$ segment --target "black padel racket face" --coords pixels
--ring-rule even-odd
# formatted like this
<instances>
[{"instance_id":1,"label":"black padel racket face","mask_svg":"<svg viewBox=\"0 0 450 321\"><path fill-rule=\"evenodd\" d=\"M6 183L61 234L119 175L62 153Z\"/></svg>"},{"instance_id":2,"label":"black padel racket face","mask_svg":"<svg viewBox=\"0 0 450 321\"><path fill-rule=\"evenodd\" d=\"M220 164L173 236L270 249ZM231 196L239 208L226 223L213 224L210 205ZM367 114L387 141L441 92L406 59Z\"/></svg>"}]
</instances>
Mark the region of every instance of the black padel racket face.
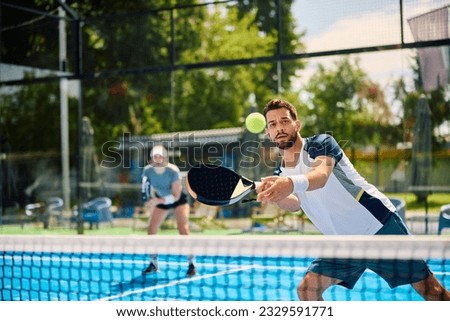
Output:
<instances>
[{"instance_id":1,"label":"black padel racket face","mask_svg":"<svg viewBox=\"0 0 450 321\"><path fill-rule=\"evenodd\" d=\"M194 167L188 172L186 183L188 190L192 197L202 203L209 205L229 205L237 202L250 192L255 188L255 183L248 179L227 168L210 164L201 164L200 166Z\"/></svg>"}]
</instances>

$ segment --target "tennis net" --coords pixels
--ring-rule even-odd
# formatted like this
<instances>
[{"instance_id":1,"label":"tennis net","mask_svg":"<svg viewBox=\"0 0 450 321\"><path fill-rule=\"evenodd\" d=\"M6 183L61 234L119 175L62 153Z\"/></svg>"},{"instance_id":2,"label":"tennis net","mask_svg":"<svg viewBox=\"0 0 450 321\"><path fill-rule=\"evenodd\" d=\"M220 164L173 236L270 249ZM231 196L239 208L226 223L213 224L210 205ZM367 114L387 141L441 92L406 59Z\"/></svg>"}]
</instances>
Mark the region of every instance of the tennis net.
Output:
<instances>
[{"instance_id":1,"label":"tennis net","mask_svg":"<svg viewBox=\"0 0 450 321\"><path fill-rule=\"evenodd\" d=\"M450 239L443 237L419 236L373 236L369 237L355 236L344 237L288 235L198 236L82 236L0 236L0 300L5 301L85 301L104 300L108 301L179 300L208 301L283 301L298 300L296 289L311 262L317 257L391 260L388 264L396 264L399 260L425 259L436 276L445 287L450 288ZM402 286L391 289L383 279L367 269L352 291L340 286L333 286L323 294L326 300L358 300L362 301L403 300L423 300L409 285ZM153 274L142 275L142 270L146 268L152 253L158 253L159 271ZM188 258L194 256L198 275L187 277Z\"/></svg>"}]
</instances>

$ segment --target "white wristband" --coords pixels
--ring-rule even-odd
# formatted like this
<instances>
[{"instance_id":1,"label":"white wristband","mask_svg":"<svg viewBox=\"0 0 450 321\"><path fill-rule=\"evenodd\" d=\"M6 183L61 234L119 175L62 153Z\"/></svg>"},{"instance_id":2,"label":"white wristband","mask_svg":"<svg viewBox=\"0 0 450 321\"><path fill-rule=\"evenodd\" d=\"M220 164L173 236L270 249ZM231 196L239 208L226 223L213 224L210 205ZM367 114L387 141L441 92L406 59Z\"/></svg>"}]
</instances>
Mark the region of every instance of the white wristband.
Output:
<instances>
[{"instance_id":1,"label":"white wristband","mask_svg":"<svg viewBox=\"0 0 450 321\"><path fill-rule=\"evenodd\" d=\"M175 199L173 195L171 193L170 195L163 197L164 201L164 205L173 204L175 201Z\"/></svg>"},{"instance_id":2,"label":"white wristband","mask_svg":"<svg viewBox=\"0 0 450 321\"><path fill-rule=\"evenodd\" d=\"M307 191L309 184L308 177L307 179L306 175L292 175L294 176L289 176L293 183L293 192L297 194L298 193L302 193Z\"/></svg>"}]
</instances>

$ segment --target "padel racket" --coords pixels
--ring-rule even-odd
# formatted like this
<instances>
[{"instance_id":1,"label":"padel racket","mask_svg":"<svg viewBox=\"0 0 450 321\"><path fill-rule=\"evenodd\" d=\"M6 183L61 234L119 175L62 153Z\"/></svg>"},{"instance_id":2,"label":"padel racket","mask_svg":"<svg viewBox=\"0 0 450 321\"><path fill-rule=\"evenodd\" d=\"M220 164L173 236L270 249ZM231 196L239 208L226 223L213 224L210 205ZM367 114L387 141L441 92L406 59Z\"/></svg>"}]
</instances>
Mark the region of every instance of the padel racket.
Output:
<instances>
[{"instance_id":1,"label":"padel racket","mask_svg":"<svg viewBox=\"0 0 450 321\"><path fill-rule=\"evenodd\" d=\"M190 169L186 178L186 186L189 193L192 197L202 203L209 205L231 205L241 200L252 191L255 190L258 183L250 180L242 176L230 169L220 166L209 164L200 164L202 165Z\"/></svg>"}]
</instances>

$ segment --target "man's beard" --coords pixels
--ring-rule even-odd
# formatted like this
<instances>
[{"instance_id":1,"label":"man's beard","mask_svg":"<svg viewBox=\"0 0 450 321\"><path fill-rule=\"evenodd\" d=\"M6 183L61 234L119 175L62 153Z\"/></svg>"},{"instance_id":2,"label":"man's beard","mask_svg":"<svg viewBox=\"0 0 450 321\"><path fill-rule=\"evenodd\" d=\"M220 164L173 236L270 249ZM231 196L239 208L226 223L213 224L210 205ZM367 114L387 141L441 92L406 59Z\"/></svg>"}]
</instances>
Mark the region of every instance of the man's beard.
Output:
<instances>
[{"instance_id":1,"label":"man's beard","mask_svg":"<svg viewBox=\"0 0 450 321\"><path fill-rule=\"evenodd\" d=\"M279 142L275 142L276 146L280 149L283 150L291 148L295 145L294 144L298 138L298 133L295 133L291 135L287 141Z\"/></svg>"}]
</instances>

